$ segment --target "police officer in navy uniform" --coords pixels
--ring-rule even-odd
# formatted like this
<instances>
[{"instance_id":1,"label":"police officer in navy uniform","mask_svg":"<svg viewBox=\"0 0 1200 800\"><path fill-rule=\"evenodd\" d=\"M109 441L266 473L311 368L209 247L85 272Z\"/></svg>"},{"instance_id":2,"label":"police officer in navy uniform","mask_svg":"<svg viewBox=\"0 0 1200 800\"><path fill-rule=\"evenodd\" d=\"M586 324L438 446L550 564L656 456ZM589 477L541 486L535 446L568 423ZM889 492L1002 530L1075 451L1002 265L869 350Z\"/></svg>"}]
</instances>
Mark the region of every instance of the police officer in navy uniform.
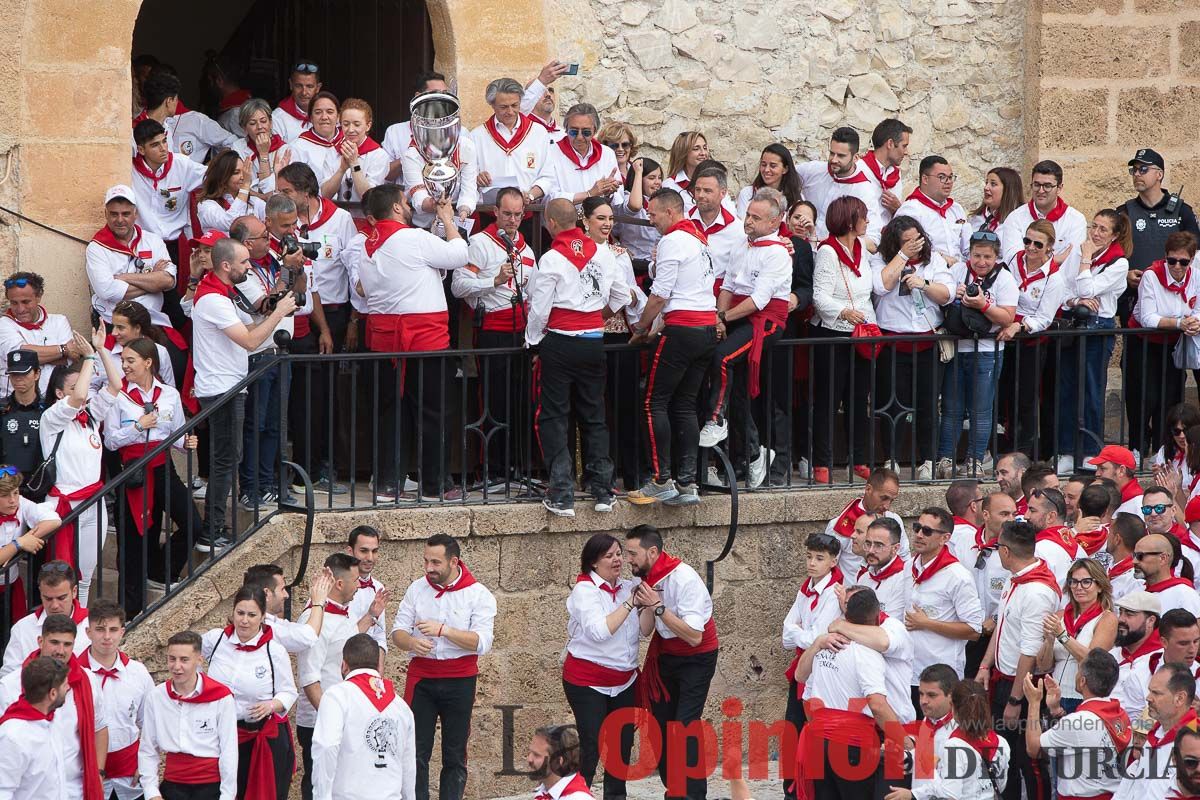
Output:
<instances>
[{"instance_id":1,"label":"police officer in navy uniform","mask_svg":"<svg viewBox=\"0 0 1200 800\"><path fill-rule=\"evenodd\" d=\"M1118 313L1123 325L1127 326L1138 294L1138 285L1142 271L1164 256L1165 241L1169 235L1178 231L1188 231L1200 238L1200 228L1192 208L1176 194L1172 194L1162 187L1165 171L1164 158L1153 149L1145 148L1138 150L1128 164L1129 172L1137 195L1118 208L1129 218L1133 245L1133 254L1127 254L1129 262L1128 285L1118 302Z\"/></svg>"},{"instance_id":2,"label":"police officer in navy uniform","mask_svg":"<svg viewBox=\"0 0 1200 800\"><path fill-rule=\"evenodd\" d=\"M41 502L46 498L33 495L27 488L29 477L43 459L39 435L40 418L46 406L39 390L39 363L37 354L31 351L18 349L9 352L7 356L7 367L13 390L12 394L3 400L0 410L0 462L14 466L26 477L21 489L21 494L36 502Z\"/></svg>"}]
</instances>

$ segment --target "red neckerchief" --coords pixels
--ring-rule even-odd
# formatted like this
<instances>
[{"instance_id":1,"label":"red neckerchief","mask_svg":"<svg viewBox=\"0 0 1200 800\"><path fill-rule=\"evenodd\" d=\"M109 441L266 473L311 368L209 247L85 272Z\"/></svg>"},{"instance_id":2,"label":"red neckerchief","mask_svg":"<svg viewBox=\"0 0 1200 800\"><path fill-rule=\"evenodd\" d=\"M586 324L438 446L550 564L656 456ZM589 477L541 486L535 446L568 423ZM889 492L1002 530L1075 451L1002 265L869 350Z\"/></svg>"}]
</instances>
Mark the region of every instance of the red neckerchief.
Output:
<instances>
[{"instance_id":1,"label":"red neckerchief","mask_svg":"<svg viewBox=\"0 0 1200 800\"><path fill-rule=\"evenodd\" d=\"M378 221L366 241L365 248L368 256L373 256L387 241L390 237L398 231L410 227L398 220L388 219Z\"/></svg>"},{"instance_id":2,"label":"red neckerchief","mask_svg":"<svg viewBox=\"0 0 1200 800\"><path fill-rule=\"evenodd\" d=\"M1175 522L1172 526L1168 533L1176 538L1180 543L1182 547L1188 548L1193 550L1200 551L1200 549L1192 537L1189 529L1180 523Z\"/></svg>"},{"instance_id":3,"label":"red neckerchief","mask_svg":"<svg viewBox=\"0 0 1200 800\"><path fill-rule=\"evenodd\" d=\"M859 498L850 502L842 511L834 523L833 528L834 532L840 536L848 538L853 534L856 521L860 517L866 513L862 500Z\"/></svg>"},{"instance_id":4,"label":"red neckerchief","mask_svg":"<svg viewBox=\"0 0 1200 800\"><path fill-rule=\"evenodd\" d=\"M963 525L971 528L976 533L980 532L980 527L974 524L968 520L959 516L954 516L953 519L955 525Z\"/></svg>"},{"instance_id":5,"label":"red neckerchief","mask_svg":"<svg viewBox=\"0 0 1200 800\"><path fill-rule=\"evenodd\" d=\"M253 644L242 643L234 640L235 630L233 625L227 625L223 631L224 636L230 640L237 651L246 652L254 652L261 648L273 639L273 631L271 625L262 624L260 635L257 643Z\"/></svg>"},{"instance_id":6,"label":"red neckerchief","mask_svg":"<svg viewBox=\"0 0 1200 800\"><path fill-rule=\"evenodd\" d=\"M951 739L957 739L965 742L971 746L988 764L994 759L999 743L998 735L993 731L989 731L984 739L976 739L966 734L962 728L959 728L949 735Z\"/></svg>"},{"instance_id":7,"label":"red neckerchief","mask_svg":"<svg viewBox=\"0 0 1200 800\"><path fill-rule=\"evenodd\" d=\"M1035 542L1049 541L1062 548L1070 558L1074 559L1077 552L1077 545L1072 536L1068 527L1061 525L1039 531L1035 538Z\"/></svg>"},{"instance_id":8,"label":"red neckerchief","mask_svg":"<svg viewBox=\"0 0 1200 800\"><path fill-rule=\"evenodd\" d=\"M532 121L540 125L551 133L559 131L556 121L547 121L532 113L529 116Z\"/></svg>"},{"instance_id":9,"label":"red neckerchief","mask_svg":"<svg viewBox=\"0 0 1200 800\"><path fill-rule=\"evenodd\" d=\"M139 406L144 406L146 402L140 388L136 384L130 385L128 378L123 378L120 391L125 394L132 403ZM162 387L153 384L152 389L150 402L157 406L157 402L162 392Z\"/></svg>"},{"instance_id":10,"label":"red neckerchief","mask_svg":"<svg viewBox=\"0 0 1200 800\"><path fill-rule=\"evenodd\" d=\"M1034 220L1041 219L1045 219L1053 223L1059 221L1063 216L1070 206L1060 197L1056 199L1055 207L1047 214L1043 215L1037 210L1035 203L1031 200L1028 204L1028 209L1031 216Z\"/></svg>"},{"instance_id":11,"label":"red neckerchief","mask_svg":"<svg viewBox=\"0 0 1200 800\"><path fill-rule=\"evenodd\" d=\"M990 231L995 232L999 227L1001 220L995 215L992 212L985 210L983 216L983 227Z\"/></svg>"},{"instance_id":12,"label":"red neckerchief","mask_svg":"<svg viewBox=\"0 0 1200 800\"><path fill-rule=\"evenodd\" d=\"M1133 560L1132 556L1128 556L1120 561L1113 564L1108 571L1108 576L1110 579L1124 574L1133 570Z\"/></svg>"},{"instance_id":13,"label":"red neckerchief","mask_svg":"<svg viewBox=\"0 0 1200 800\"><path fill-rule=\"evenodd\" d=\"M1025 267L1025 251L1018 251L1015 259L1020 281L1019 289L1023 292L1033 283L1046 279L1055 274L1059 270L1059 266L1052 257L1045 262L1049 265L1049 270L1045 270L1045 265L1041 268L1031 274L1027 273Z\"/></svg>"},{"instance_id":14,"label":"red neckerchief","mask_svg":"<svg viewBox=\"0 0 1200 800\"><path fill-rule=\"evenodd\" d=\"M708 245L707 235L696 226L693 220L686 218L674 224L670 227L664 236L677 231L682 231L691 235L698 239L703 244Z\"/></svg>"},{"instance_id":15,"label":"red neckerchief","mask_svg":"<svg viewBox=\"0 0 1200 800\"><path fill-rule=\"evenodd\" d=\"M940 719L936 721L931 721L931 719L927 717L922 720L922 725L928 728L935 733L950 722L953 718L953 712L950 712Z\"/></svg>"},{"instance_id":16,"label":"red neckerchief","mask_svg":"<svg viewBox=\"0 0 1200 800\"><path fill-rule=\"evenodd\" d=\"M948 197L941 206L933 201L917 187L906 199L911 200L915 200L938 213L939 216L944 219L947 212L954 206L954 200Z\"/></svg>"},{"instance_id":17,"label":"red neckerchief","mask_svg":"<svg viewBox=\"0 0 1200 800\"><path fill-rule=\"evenodd\" d=\"M1146 744L1152 748L1156 749L1164 745L1172 744L1177 734L1182 727L1197 722L1197 715L1195 710L1189 707L1188 711L1177 723L1163 734L1160 724L1156 723L1147 735Z\"/></svg>"},{"instance_id":18,"label":"red neckerchief","mask_svg":"<svg viewBox=\"0 0 1200 800\"><path fill-rule=\"evenodd\" d=\"M653 588L666 578L674 569L682 563L681 560L661 550L659 557L644 578L643 576L642 582Z\"/></svg>"},{"instance_id":19,"label":"red neckerchief","mask_svg":"<svg viewBox=\"0 0 1200 800\"><path fill-rule=\"evenodd\" d=\"M954 564L959 563L957 559L950 551L948 547L943 546L939 551L934 560L921 571L919 566L920 558L913 558L912 573L914 581L914 586L919 585L931 578L942 570Z\"/></svg>"},{"instance_id":20,"label":"red neckerchief","mask_svg":"<svg viewBox=\"0 0 1200 800\"><path fill-rule=\"evenodd\" d=\"M819 600L821 592L817 591L810 576L801 584L800 591L806 598L811 598L810 610L815 610ZM826 589L844 583L844 576L839 567L835 566L831 572L826 576L830 578L829 582L826 586Z\"/></svg>"},{"instance_id":21,"label":"red neckerchief","mask_svg":"<svg viewBox=\"0 0 1200 800\"><path fill-rule=\"evenodd\" d=\"M1122 658L1119 663L1119 666L1127 665L1144 655L1158 651L1163 649L1161 638L1157 630L1153 630L1143 643L1139 645L1137 649L1131 652L1125 647L1121 647Z\"/></svg>"},{"instance_id":22,"label":"red neckerchief","mask_svg":"<svg viewBox=\"0 0 1200 800\"><path fill-rule=\"evenodd\" d=\"M286 144L278 134L272 134L269 145L268 154L273 153L284 146ZM251 138L247 136L246 141L252 157L257 158L259 155L255 141Z\"/></svg>"},{"instance_id":23,"label":"red neckerchief","mask_svg":"<svg viewBox=\"0 0 1200 800\"><path fill-rule=\"evenodd\" d=\"M170 172L173 165L173 153L168 152L166 160L160 168L161 173L156 173L146 162L143 156L139 154L133 157L132 162L134 170L148 180L152 182L154 190L157 191L159 181L166 179Z\"/></svg>"},{"instance_id":24,"label":"red neckerchief","mask_svg":"<svg viewBox=\"0 0 1200 800\"><path fill-rule=\"evenodd\" d=\"M204 296L208 294L217 294L227 297L232 297L234 290L233 286L223 282L211 271L207 271L199 283L193 298L193 303L197 302Z\"/></svg>"},{"instance_id":25,"label":"red neckerchief","mask_svg":"<svg viewBox=\"0 0 1200 800\"><path fill-rule=\"evenodd\" d=\"M1070 637L1077 638L1078 634L1087 624L1101 616L1104 610L1100 603L1096 602L1076 618L1073 603L1068 603L1064 611L1063 621L1066 631Z\"/></svg>"},{"instance_id":26,"label":"red neckerchief","mask_svg":"<svg viewBox=\"0 0 1200 800\"><path fill-rule=\"evenodd\" d=\"M983 527L977 527L975 535L975 549L981 552L995 550L998 546L998 536L990 539L984 539L984 533L985 531Z\"/></svg>"},{"instance_id":27,"label":"red neckerchief","mask_svg":"<svg viewBox=\"0 0 1200 800\"><path fill-rule=\"evenodd\" d=\"M1042 583L1054 589L1056 595L1061 596L1061 589L1052 571L1046 566L1045 562L1039 559L1034 567L1023 574L1018 576L1014 575L1010 580L1010 598L1017 586L1034 583Z\"/></svg>"},{"instance_id":28,"label":"red neckerchief","mask_svg":"<svg viewBox=\"0 0 1200 800\"><path fill-rule=\"evenodd\" d=\"M74 601L70 615L73 621L78 625L86 621L88 617L88 612L86 608L77 604L79 603ZM38 620L44 615L44 606L40 605L33 609L33 613Z\"/></svg>"},{"instance_id":29,"label":"red neckerchief","mask_svg":"<svg viewBox=\"0 0 1200 800\"><path fill-rule=\"evenodd\" d=\"M128 244L121 242L107 226L101 229L93 236L92 241L108 249L122 254L132 258L138 258L137 248L142 236L142 229L135 223L133 236Z\"/></svg>"},{"instance_id":30,"label":"red neckerchief","mask_svg":"<svg viewBox=\"0 0 1200 800\"><path fill-rule=\"evenodd\" d=\"M1187 298L1187 291L1191 276L1191 265L1188 266L1183 277L1179 283L1175 283L1171 276L1164 260L1157 260L1147 269L1157 277L1160 284L1168 293L1176 294L1191 307L1195 306L1196 298Z\"/></svg>"},{"instance_id":31,"label":"red neckerchief","mask_svg":"<svg viewBox=\"0 0 1200 800\"><path fill-rule=\"evenodd\" d=\"M308 128L303 131L298 138L319 146L329 148L339 148L341 144L345 139L344 131L337 127L333 139L326 139L317 134L314 129Z\"/></svg>"},{"instance_id":32,"label":"red neckerchief","mask_svg":"<svg viewBox=\"0 0 1200 800\"><path fill-rule=\"evenodd\" d=\"M533 122L528 116L520 114L511 139L507 139L499 132L495 116L490 117L484 124L486 130L497 146L509 157L520 146L532 128Z\"/></svg>"},{"instance_id":33,"label":"red neckerchief","mask_svg":"<svg viewBox=\"0 0 1200 800\"><path fill-rule=\"evenodd\" d=\"M15 523L19 521L16 513L11 515L0 515L0 525L11 523Z\"/></svg>"},{"instance_id":34,"label":"red neckerchief","mask_svg":"<svg viewBox=\"0 0 1200 800\"><path fill-rule=\"evenodd\" d=\"M364 590L376 591L374 580L369 576L365 578L360 576L358 579L358 588Z\"/></svg>"},{"instance_id":35,"label":"red neckerchief","mask_svg":"<svg viewBox=\"0 0 1200 800\"><path fill-rule=\"evenodd\" d=\"M1157 593L1176 586L1185 586L1192 590L1194 582L1182 577L1172 576L1153 584L1148 584L1144 587L1145 591L1152 593Z\"/></svg>"},{"instance_id":36,"label":"red neckerchief","mask_svg":"<svg viewBox=\"0 0 1200 800\"><path fill-rule=\"evenodd\" d=\"M93 667L90 662L90 647L77 657L81 666L102 677L101 686L102 690L110 678L116 680L120 680L120 671L116 669L115 663L113 668L105 668L98 665ZM117 656L120 662L123 666L127 666L130 660L129 656L124 652L118 651Z\"/></svg>"},{"instance_id":37,"label":"red neckerchief","mask_svg":"<svg viewBox=\"0 0 1200 800\"><path fill-rule=\"evenodd\" d=\"M832 180L836 183L841 184L855 184L865 182L869 180L861 170L857 170L850 177L844 178L840 177L834 173L832 166L827 166L827 171Z\"/></svg>"},{"instance_id":38,"label":"red neckerchief","mask_svg":"<svg viewBox=\"0 0 1200 800\"><path fill-rule=\"evenodd\" d=\"M67 663L68 671L67 680L76 708L78 736L80 749L83 780L83 789L82 800L104 800L103 789L99 773L95 735L95 700L90 679L76 656L72 654ZM29 655L23 663L27 664L41 656L40 648Z\"/></svg>"},{"instance_id":39,"label":"red neckerchief","mask_svg":"<svg viewBox=\"0 0 1200 800\"><path fill-rule=\"evenodd\" d=\"M560 793L560 797L576 793L585 793L592 797L591 791L586 781L581 774L577 772ZM536 794L534 800L553 800L553 796L544 784L540 787L542 791Z\"/></svg>"},{"instance_id":40,"label":"red neckerchief","mask_svg":"<svg viewBox=\"0 0 1200 800\"><path fill-rule=\"evenodd\" d=\"M293 97L290 95L278 104L278 108L302 123L309 123L309 115L301 110L296 103Z\"/></svg>"},{"instance_id":41,"label":"red neckerchief","mask_svg":"<svg viewBox=\"0 0 1200 800\"><path fill-rule=\"evenodd\" d=\"M13 316L11 307L4 314L21 328L28 330L40 330L48 318L48 313L44 307L39 305L40 316L39 321L31 323L22 322L18 320Z\"/></svg>"},{"instance_id":42,"label":"red neckerchief","mask_svg":"<svg viewBox=\"0 0 1200 800\"><path fill-rule=\"evenodd\" d=\"M500 239L498 225L493 223L481 232L492 240L499 247L507 252L507 245ZM519 254L525 249L526 243L519 229L515 237L510 237L517 252Z\"/></svg>"},{"instance_id":43,"label":"red neckerchief","mask_svg":"<svg viewBox=\"0 0 1200 800\"><path fill-rule=\"evenodd\" d=\"M28 721L52 721L55 713L44 714L29 703L22 694L18 699L8 707L0 718L0 725L9 720L14 719Z\"/></svg>"},{"instance_id":44,"label":"red neckerchief","mask_svg":"<svg viewBox=\"0 0 1200 800\"><path fill-rule=\"evenodd\" d=\"M1102 525L1091 531L1074 531L1073 534L1075 540L1088 556L1093 556L1106 545L1109 533L1109 529L1107 525Z\"/></svg>"},{"instance_id":45,"label":"red neckerchief","mask_svg":"<svg viewBox=\"0 0 1200 800\"><path fill-rule=\"evenodd\" d=\"M1121 494L1124 503L1144 494L1143 490L1138 481L1131 479L1125 485L1121 487Z\"/></svg>"},{"instance_id":46,"label":"red neckerchief","mask_svg":"<svg viewBox=\"0 0 1200 800\"><path fill-rule=\"evenodd\" d=\"M673 178L673 180L678 187L683 191L687 191L690 186L691 181L687 177L685 171L681 170Z\"/></svg>"},{"instance_id":47,"label":"red neckerchief","mask_svg":"<svg viewBox=\"0 0 1200 800\"><path fill-rule=\"evenodd\" d=\"M331 219L338 209L337 205L327 198L320 197L320 204L317 216L315 220L311 219L302 226L302 234L306 235L319 228Z\"/></svg>"},{"instance_id":48,"label":"red neckerchief","mask_svg":"<svg viewBox=\"0 0 1200 800\"><path fill-rule=\"evenodd\" d=\"M173 687L173 682L169 678L165 683L167 694L171 700L184 703L199 704L217 701L227 696L232 696L232 691L226 686L206 675L202 678L198 675L196 679L202 681L202 688L199 694L187 697L179 695Z\"/></svg>"},{"instance_id":49,"label":"red neckerchief","mask_svg":"<svg viewBox=\"0 0 1200 800\"><path fill-rule=\"evenodd\" d=\"M902 573L904 568L904 560L897 554L884 568L877 573L871 572L869 567L864 567L860 571L857 577L861 579L864 575L876 583L876 589L885 581L893 576Z\"/></svg>"},{"instance_id":50,"label":"red neckerchief","mask_svg":"<svg viewBox=\"0 0 1200 800\"><path fill-rule=\"evenodd\" d=\"M223 112L234 108L238 108L248 100L252 98L252 94L247 90L242 89L231 93L222 98L219 104L219 111Z\"/></svg>"},{"instance_id":51,"label":"red neckerchief","mask_svg":"<svg viewBox=\"0 0 1200 800\"><path fill-rule=\"evenodd\" d=\"M892 190L898 184L901 174L898 167L891 166L885 176L873 150L867 153L860 161L870 170L884 190Z\"/></svg>"},{"instance_id":52,"label":"red neckerchief","mask_svg":"<svg viewBox=\"0 0 1200 800\"><path fill-rule=\"evenodd\" d=\"M348 682L354 685L361 690L363 694L379 712L383 712L396 698L395 685L372 671L371 673L361 673L349 678Z\"/></svg>"},{"instance_id":53,"label":"red neckerchief","mask_svg":"<svg viewBox=\"0 0 1200 800\"><path fill-rule=\"evenodd\" d=\"M556 234L550 248L563 256L579 271L583 270L586 265L594 256L597 250L597 244L586 236L577 227Z\"/></svg>"},{"instance_id":54,"label":"red neckerchief","mask_svg":"<svg viewBox=\"0 0 1200 800\"><path fill-rule=\"evenodd\" d=\"M856 238L853 249L853 257L848 253L844 247L836 237L830 236L820 243L821 246L828 246L832 248L836 255L840 263L852 271L856 277L861 277L861 273L859 268L859 264L862 254L862 247L861 240Z\"/></svg>"},{"instance_id":55,"label":"red neckerchief","mask_svg":"<svg viewBox=\"0 0 1200 800\"><path fill-rule=\"evenodd\" d=\"M723 205L719 207L719 213L711 225L705 226L701 219L698 207L693 207L688 213L687 218L694 223L697 229L699 230L707 237L711 236L723 230L736 220L735 215L730 212Z\"/></svg>"},{"instance_id":56,"label":"red neckerchief","mask_svg":"<svg viewBox=\"0 0 1200 800\"><path fill-rule=\"evenodd\" d=\"M358 154L361 156L368 154L373 151L381 149L381 145L368 135L358 145Z\"/></svg>"},{"instance_id":57,"label":"red neckerchief","mask_svg":"<svg viewBox=\"0 0 1200 800\"><path fill-rule=\"evenodd\" d=\"M615 602L620 587L614 587L606 581L602 581L597 584L590 574L586 574L580 573L576 579L576 584L583 583L591 583L609 595Z\"/></svg>"},{"instance_id":58,"label":"red neckerchief","mask_svg":"<svg viewBox=\"0 0 1200 800\"><path fill-rule=\"evenodd\" d=\"M452 584L444 586L438 584L434 582L426 575L426 579L430 586L436 590L435 599L440 599L444 594L461 590L473 585L477 582L465 563L460 560L459 565L461 573L457 581Z\"/></svg>"},{"instance_id":59,"label":"red neckerchief","mask_svg":"<svg viewBox=\"0 0 1200 800\"><path fill-rule=\"evenodd\" d=\"M1093 698L1084 701L1077 707L1076 711L1087 711L1099 717L1104 724L1118 752L1124 751L1132 741L1132 727L1128 715L1122 708L1119 701L1115 699L1107 699Z\"/></svg>"},{"instance_id":60,"label":"red neckerchief","mask_svg":"<svg viewBox=\"0 0 1200 800\"><path fill-rule=\"evenodd\" d=\"M1101 253L1093 256L1091 266L1093 270L1101 271L1126 255L1122 245L1118 242L1114 241Z\"/></svg>"},{"instance_id":61,"label":"red neckerchief","mask_svg":"<svg viewBox=\"0 0 1200 800\"><path fill-rule=\"evenodd\" d=\"M558 148L569 161L576 166L577 170L584 171L596 165L600 161L603 154L603 147L594 141L590 141L590 150L585 158L581 158L571 145L569 137L562 137L557 143Z\"/></svg>"}]
</instances>

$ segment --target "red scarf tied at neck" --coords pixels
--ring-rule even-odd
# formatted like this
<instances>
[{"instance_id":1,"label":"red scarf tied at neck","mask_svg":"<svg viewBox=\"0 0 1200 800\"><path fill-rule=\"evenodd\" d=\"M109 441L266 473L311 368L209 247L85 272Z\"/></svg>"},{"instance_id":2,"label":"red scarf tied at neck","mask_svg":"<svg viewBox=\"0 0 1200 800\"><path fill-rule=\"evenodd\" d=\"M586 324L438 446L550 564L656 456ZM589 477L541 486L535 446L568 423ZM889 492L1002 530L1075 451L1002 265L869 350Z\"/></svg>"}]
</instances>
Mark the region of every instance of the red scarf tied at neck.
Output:
<instances>
[{"instance_id":1,"label":"red scarf tied at neck","mask_svg":"<svg viewBox=\"0 0 1200 800\"><path fill-rule=\"evenodd\" d=\"M860 266L862 255L862 245L861 240L856 238L853 247L853 254L849 253L836 237L830 236L821 242L819 246L827 246L831 248L841 264L854 273L855 277L861 277Z\"/></svg>"},{"instance_id":2,"label":"red scarf tied at neck","mask_svg":"<svg viewBox=\"0 0 1200 800\"><path fill-rule=\"evenodd\" d=\"M448 585L441 585L436 583L426 574L426 579L430 586L436 590L435 599L440 599L445 593L459 591L473 585L477 582L473 575L468 568L464 561L460 560L458 565L461 571L458 580Z\"/></svg>"}]
</instances>

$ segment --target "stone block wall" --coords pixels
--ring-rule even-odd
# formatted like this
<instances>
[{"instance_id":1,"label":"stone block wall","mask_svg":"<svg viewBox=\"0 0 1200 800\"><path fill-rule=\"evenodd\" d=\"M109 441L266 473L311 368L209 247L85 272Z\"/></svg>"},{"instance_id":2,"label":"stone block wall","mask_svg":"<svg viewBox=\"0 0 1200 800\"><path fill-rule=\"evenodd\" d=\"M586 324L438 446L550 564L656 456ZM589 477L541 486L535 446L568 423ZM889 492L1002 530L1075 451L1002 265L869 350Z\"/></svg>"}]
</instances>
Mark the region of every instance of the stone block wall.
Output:
<instances>
[{"instance_id":1,"label":"stone block wall","mask_svg":"<svg viewBox=\"0 0 1200 800\"><path fill-rule=\"evenodd\" d=\"M496 776L504 762L501 704L522 706L514 713L515 763L521 765L528 734L539 725L572 719L561 689L560 662L566 642L566 598L579 571L579 555L586 538L601 530L623 539L624 532L642 521L659 525L669 549L704 575L704 560L717 557L724 544L729 516L728 498L708 497L699 508L644 510L621 504L610 516L582 510L574 521L549 517L539 505L522 505L318 515L308 570L313 575L328 554L344 549L345 534L356 524L374 524L386 537L376 574L393 591L388 623L408 583L423 576L423 539L438 532L460 537L465 561L477 578L496 594L498 610L493 651L482 659L476 706L472 722L469 798L483 798L517 794L530 788L522 776ZM783 674L792 656L780 646L781 626L805 573L803 542L807 534L819 530L857 493L846 490L743 495L738 539L729 557L716 565L713 593L716 619L722 646L705 716L719 729L722 700L736 696L744 704L742 722L782 720L787 689ZM158 680L165 678L165 642L174 631L190 628L201 632L224 624L245 567L272 560L292 575L297 570L304 525L300 517L285 517L256 534L130 634L125 649L145 661ZM924 506L944 502L944 488L905 488L894 509L909 518ZM387 677L403 684L405 659L395 651L387 657ZM306 602L306 590L293 592L294 618Z\"/></svg>"},{"instance_id":2,"label":"stone block wall","mask_svg":"<svg viewBox=\"0 0 1200 800\"><path fill-rule=\"evenodd\" d=\"M1040 94L1035 143L1040 157L1058 159L1066 171L1065 197L1087 215L1134 196L1125 164L1139 147L1154 147L1167 161L1166 187L1176 191L1181 184L1192 187L1183 194L1194 206L1200 186L1200 145L1193 134L1200 116L1200 4L1175 0L1043 0L1040 54L1033 90Z\"/></svg>"}]
</instances>

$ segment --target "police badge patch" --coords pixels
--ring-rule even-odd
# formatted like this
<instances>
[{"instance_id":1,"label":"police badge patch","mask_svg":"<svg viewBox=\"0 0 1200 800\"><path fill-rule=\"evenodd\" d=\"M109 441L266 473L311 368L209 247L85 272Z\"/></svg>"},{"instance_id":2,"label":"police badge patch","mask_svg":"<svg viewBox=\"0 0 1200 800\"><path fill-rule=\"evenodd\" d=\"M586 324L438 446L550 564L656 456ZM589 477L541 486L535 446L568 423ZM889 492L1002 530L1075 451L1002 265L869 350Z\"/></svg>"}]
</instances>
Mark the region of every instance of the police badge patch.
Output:
<instances>
[{"instance_id":1,"label":"police badge patch","mask_svg":"<svg viewBox=\"0 0 1200 800\"><path fill-rule=\"evenodd\" d=\"M6 428L9 433L15 433L18 431L19 425L18 421L15 419L9 418L6 423Z\"/></svg>"}]
</instances>

